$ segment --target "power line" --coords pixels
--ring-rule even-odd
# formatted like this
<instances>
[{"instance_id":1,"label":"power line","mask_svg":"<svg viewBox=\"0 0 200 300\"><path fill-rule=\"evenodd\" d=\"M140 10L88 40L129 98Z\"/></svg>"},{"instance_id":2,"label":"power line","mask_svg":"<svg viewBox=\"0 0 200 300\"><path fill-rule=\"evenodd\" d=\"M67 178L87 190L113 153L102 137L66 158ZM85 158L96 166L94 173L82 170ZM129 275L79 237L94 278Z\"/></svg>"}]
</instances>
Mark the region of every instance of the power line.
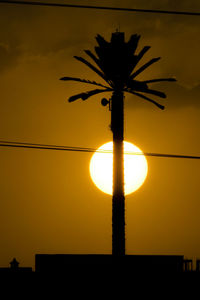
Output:
<instances>
[{"instance_id":1,"label":"power line","mask_svg":"<svg viewBox=\"0 0 200 300\"><path fill-rule=\"evenodd\" d=\"M66 151L85 152L91 153L95 152L102 153L112 153L112 151L108 150L100 150L93 148L78 147L68 146L48 145L44 144L39 144L18 142L4 141L0 141L0 147L24 148L31 149L52 150ZM151 157L170 158L194 159L200 159L200 156L183 155L175 154L152 153L144 152L145 153L134 152L125 152L125 154L134 155L142 155Z\"/></svg>"},{"instance_id":2,"label":"power line","mask_svg":"<svg viewBox=\"0 0 200 300\"><path fill-rule=\"evenodd\" d=\"M65 146L58 145L50 144L52 145L47 144L43 144L31 143L24 142L8 141L4 141L0 140L0 143L3 144L11 144L16 145L14 144L21 145L33 146L44 147L45 149L48 148L59 148L59 150L63 150L61 149L63 148L68 150L69 149L77 150L75 149L80 150L80 149L87 150L93 152L97 150L98 149L90 148L83 147Z\"/></svg>"},{"instance_id":3,"label":"power line","mask_svg":"<svg viewBox=\"0 0 200 300\"><path fill-rule=\"evenodd\" d=\"M12 4L21 5L43 6L50 7L59 7L72 8L91 9L101 10L120 11L132 12L143 13L153 13L162 14L179 15L196 16L200 16L200 12L179 11L162 10L144 9L128 8L100 6L82 5L67 4L59 3L49 3L41 2L35 1L37 2L32 1L26 2L28 1L20 1L0 0L0 3Z\"/></svg>"},{"instance_id":4,"label":"power line","mask_svg":"<svg viewBox=\"0 0 200 300\"><path fill-rule=\"evenodd\" d=\"M70 151L89 152L96 152L97 150L98 149L91 148L68 146L49 145L45 144L38 144L22 142L16 142L4 141L0 141L0 147L11 147L24 148L37 149L56 150ZM109 152L110 154L110 151L100 151L105 153Z\"/></svg>"}]
</instances>

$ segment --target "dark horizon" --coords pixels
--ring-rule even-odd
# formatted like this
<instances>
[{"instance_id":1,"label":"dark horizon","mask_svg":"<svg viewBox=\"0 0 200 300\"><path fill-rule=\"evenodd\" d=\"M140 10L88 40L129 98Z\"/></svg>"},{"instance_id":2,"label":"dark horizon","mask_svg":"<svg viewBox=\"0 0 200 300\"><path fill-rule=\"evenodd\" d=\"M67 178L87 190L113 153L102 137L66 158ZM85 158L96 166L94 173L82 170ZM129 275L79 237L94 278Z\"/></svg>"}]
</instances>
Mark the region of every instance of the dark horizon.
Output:
<instances>
[{"instance_id":1,"label":"dark horizon","mask_svg":"<svg viewBox=\"0 0 200 300\"><path fill-rule=\"evenodd\" d=\"M152 274L157 275L161 274L170 276L171 275L179 275L189 273L195 273L198 277L200 274L200 260L193 261L192 259L187 259L182 255L132 255L118 256L111 254L35 254L35 264L34 268L25 266L21 266L20 262L14 257L7 267L0 267L0 275L19 274L28 274L32 273L41 274L59 274L65 276L69 276L71 271L77 271L81 269L86 272L92 272L100 270L119 271L119 270L123 271L130 272L134 275L139 274Z\"/></svg>"},{"instance_id":2,"label":"dark horizon","mask_svg":"<svg viewBox=\"0 0 200 300\"><path fill-rule=\"evenodd\" d=\"M167 94L167 98L162 100L165 110L161 111L133 95L125 95L124 103L125 113L125 140L133 143L147 153L169 153L184 155L199 156L200 68L199 54L200 44L198 40L200 17L170 15L134 14L124 12L102 11L82 9L8 5L0 3L0 82L1 90L0 129L0 140L53 145L68 145L76 147L97 148L104 143L112 140L109 111L100 105L102 97L97 95L87 101L78 101L72 105L66 101L72 95L87 91L88 87L78 83L60 83L59 78L67 75L99 81L98 77L76 61L73 56L81 56L84 49L93 49L96 45L95 37L100 33L108 41L112 33L118 30L124 32L127 40L133 34L141 35L138 47L138 53L146 44L152 47L143 59L144 63L155 57L161 57L160 61L140 75L140 80L176 77L177 83L154 83L152 87ZM15 256L22 266L34 267L34 253L112 254L112 197L99 191L92 182L89 172L89 163L93 153L54 151L42 151L30 149L0 147L1 153L0 232L1 238L0 267L6 267ZM193 260L200 258L200 228L199 213L200 209L199 170L199 160L161 158L148 156L148 176L142 187L126 197L126 253L146 255L180 255ZM167 1L163 4L156 0L148 2L136 0L134 8L189 11L200 11L200 4L198 0L186 1L178 4L171 0ZM93 5L125 7L133 7L132 1L101 1L94 0ZM84 5L90 5L91 1L85 0ZM111 97L111 93L105 93L106 98ZM84 3L78 0L77 5Z\"/></svg>"}]
</instances>

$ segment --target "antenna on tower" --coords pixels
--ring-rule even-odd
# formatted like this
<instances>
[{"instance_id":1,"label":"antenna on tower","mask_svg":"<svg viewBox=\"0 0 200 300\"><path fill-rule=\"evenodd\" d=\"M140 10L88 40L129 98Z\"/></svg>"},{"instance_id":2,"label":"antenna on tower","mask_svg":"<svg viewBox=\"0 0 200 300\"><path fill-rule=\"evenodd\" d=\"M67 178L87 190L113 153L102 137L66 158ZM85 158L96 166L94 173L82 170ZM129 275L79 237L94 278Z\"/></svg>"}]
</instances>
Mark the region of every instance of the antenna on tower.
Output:
<instances>
[{"instance_id":1,"label":"antenna on tower","mask_svg":"<svg viewBox=\"0 0 200 300\"><path fill-rule=\"evenodd\" d=\"M118 22L116 30L116 32L120 32L120 22Z\"/></svg>"}]
</instances>

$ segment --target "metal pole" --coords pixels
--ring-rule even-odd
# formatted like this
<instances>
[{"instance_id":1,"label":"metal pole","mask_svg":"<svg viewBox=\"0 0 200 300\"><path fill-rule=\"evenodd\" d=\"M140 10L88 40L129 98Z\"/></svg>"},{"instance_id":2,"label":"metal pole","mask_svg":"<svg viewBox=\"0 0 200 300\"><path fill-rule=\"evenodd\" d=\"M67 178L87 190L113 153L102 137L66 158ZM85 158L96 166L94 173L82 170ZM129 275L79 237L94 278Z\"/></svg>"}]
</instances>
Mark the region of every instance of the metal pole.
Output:
<instances>
[{"instance_id":1,"label":"metal pole","mask_svg":"<svg viewBox=\"0 0 200 300\"><path fill-rule=\"evenodd\" d=\"M124 97L122 91L114 91L111 99L112 103L111 112L111 127L113 134L113 185L112 208L112 254L115 256L125 256L125 207L124 184L124 172L123 151L124 129L124 112L123 114L124 106Z\"/></svg>"}]
</instances>

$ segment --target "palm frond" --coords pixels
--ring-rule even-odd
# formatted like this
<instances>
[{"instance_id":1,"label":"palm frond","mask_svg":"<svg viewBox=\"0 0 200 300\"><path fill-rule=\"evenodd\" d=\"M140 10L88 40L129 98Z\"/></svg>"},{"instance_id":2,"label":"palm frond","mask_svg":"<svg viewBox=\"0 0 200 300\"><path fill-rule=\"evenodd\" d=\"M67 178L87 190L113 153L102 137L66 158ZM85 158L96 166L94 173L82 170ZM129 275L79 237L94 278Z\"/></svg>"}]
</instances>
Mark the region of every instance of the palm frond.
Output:
<instances>
[{"instance_id":1,"label":"palm frond","mask_svg":"<svg viewBox=\"0 0 200 300\"><path fill-rule=\"evenodd\" d=\"M105 75L99 70L94 66L86 60L84 58L76 56L73 57L80 61L86 65L96 73L107 82Z\"/></svg>"},{"instance_id":2,"label":"palm frond","mask_svg":"<svg viewBox=\"0 0 200 300\"><path fill-rule=\"evenodd\" d=\"M104 73L104 69L106 66L106 69L112 60L113 59L113 55L114 55L111 47L103 48L105 47L95 47L95 51L98 57L99 57L99 61L101 62L101 68L103 71Z\"/></svg>"},{"instance_id":3,"label":"palm frond","mask_svg":"<svg viewBox=\"0 0 200 300\"><path fill-rule=\"evenodd\" d=\"M145 46L139 53L137 56L137 62L139 62L147 51L152 47L148 46Z\"/></svg>"},{"instance_id":4,"label":"palm frond","mask_svg":"<svg viewBox=\"0 0 200 300\"><path fill-rule=\"evenodd\" d=\"M137 90L137 91L144 93L155 95L162 98L166 98L166 94L160 91L154 90L147 88L142 88Z\"/></svg>"},{"instance_id":5,"label":"palm frond","mask_svg":"<svg viewBox=\"0 0 200 300\"><path fill-rule=\"evenodd\" d=\"M164 81L173 82L178 81L174 78L161 78L159 79L155 79L143 81L141 82L145 83L149 83L160 82Z\"/></svg>"},{"instance_id":6,"label":"palm frond","mask_svg":"<svg viewBox=\"0 0 200 300\"><path fill-rule=\"evenodd\" d=\"M132 79L134 78L142 72L151 65L159 60L160 60L161 57L157 57L159 58L154 58L152 59L141 67L135 72L132 74L131 74L130 78Z\"/></svg>"},{"instance_id":7,"label":"palm frond","mask_svg":"<svg viewBox=\"0 0 200 300\"><path fill-rule=\"evenodd\" d=\"M78 94L77 94L73 96L71 96L68 100L68 102L74 102L75 100L82 99L82 97L84 93L80 93Z\"/></svg>"},{"instance_id":8,"label":"palm frond","mask_svg":"<svg viewBox=\"0 0 200 300\"><path fill-rule=\"evenodd\" d=\"M132 53L135 53L136 50L138 45L139 40L141 36L136 34L135 34L131 35L131 36L128 42L127 41L127 45L130 49Z\"/></svg>"},{"instance_id":9,"label":"palm frond","mask_svg":"<svg viewBox=\"0 0 200 300\"><path fill-rule=\"evenodd\" d=\"M71 81L69 80L73 81L77 81L80 82L94 85L103 87L108 88L110 88L106 86L101 84L94 81L87 80L78 78L70 77L63 77L59 79L65 81Z\"/></svg>"},{"instance_id":10,"label":"palm frond","mask_svg":"<svg viewBox=\"0 0 200 300\"><path fill-rule=\"evenodd\" d=\"M96 90L87 91L89 92L80 93L76 95L72 96L68 99L68 102L72 102L79 99L86 100L91 96L104 92L108 92L112 90L110 89L94 89Z\"/></svg>"},{"instance_id":11,"label":"palm frond","mask_svg":"<svg viewBox=\"0 0 200 300\"><path fill-rule=\"evenodd\" d=\"M128 90L125 91L128 92L144 99L152 103L158 107L159 108L163 110L164 110L165 107L164 106L149 98L144 95L141 94L134 91Z\"/></svg>"},{"instance_id":12,"label":"palm frond","mask_svg":"<svg viewBox=\"0 0 200 300\"><path fill-rule=\"evenodd\" d=\"M141 81L135 80L128 80L126 84L127 88L133 90L139 91L143 89L147 89L148 87L149 86L145 83Z\"/></svg>"},{"instance_id":13,"label":"palm frond","mask_svg":"<svg viewBox=\"0 0 200 300\"><path fill-rule=\"evenodd\" d=\"M100 67L102 67L99 59L89 50L84 50L87 55L91 58L92 58L94 62L95 62L100 69L102 68Z\"/></svg>"},{"instance_id":14,"label":"palm frond","mask_svg":"<svg viewBox=\"0 0 200 300\"><path fill-rule=\"evenodd\" d=\"M150 49L150 46L145 46L140 52L138 55L133 55L130 59L130 64L129 62L130 68L130 73L132 73L132 72L138 63L142 58L146 52Z\"/></svg>"},{"instance_id":15,"label":"palm frond","mask_svg":"<svg viewBox=\"0 0 200 300\"><path fill-rule=\"evenodd\" d=\"M96 39L96 40L100 47L107 47L109 45L109 41L108 43L100 34L97 34Z\"/></svg>"}]
</instances>

